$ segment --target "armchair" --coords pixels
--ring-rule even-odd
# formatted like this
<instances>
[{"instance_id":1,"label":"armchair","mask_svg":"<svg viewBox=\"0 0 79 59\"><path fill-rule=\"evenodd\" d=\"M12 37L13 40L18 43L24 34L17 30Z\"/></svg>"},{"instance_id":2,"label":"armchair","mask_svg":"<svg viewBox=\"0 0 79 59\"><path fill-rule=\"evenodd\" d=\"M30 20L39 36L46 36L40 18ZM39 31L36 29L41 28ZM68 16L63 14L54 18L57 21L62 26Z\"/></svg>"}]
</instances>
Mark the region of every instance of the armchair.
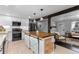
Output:
<instances>
[{"instance_id":1,"label":"armchair","mask_svg":"<svg viewBox=\"0 0 79 59\"><path fill-rule=\"evenodd\" d=\"M54 36L55 40L57 41L66 40L65 37L66 36L60 35L60 34L56 32Z\"/></svg>"}]
</instances>

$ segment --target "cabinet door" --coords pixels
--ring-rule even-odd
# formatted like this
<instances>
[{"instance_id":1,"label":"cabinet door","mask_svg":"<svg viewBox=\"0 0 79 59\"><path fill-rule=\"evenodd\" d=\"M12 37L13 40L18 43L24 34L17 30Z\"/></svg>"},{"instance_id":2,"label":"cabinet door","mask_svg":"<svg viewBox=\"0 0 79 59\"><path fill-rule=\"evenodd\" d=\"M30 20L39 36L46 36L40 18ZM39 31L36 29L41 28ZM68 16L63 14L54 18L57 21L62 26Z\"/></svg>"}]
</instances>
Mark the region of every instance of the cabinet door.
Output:
<instances>
[{"instance_id":1,"label":"cabinet door","mask_svg":"<svg viewBox=\"0 0 79 59\"><path fill-rule=\"evenodd\" d=\"M33 43L33 39L30 35L30 49L32 47L34 42Z\"/></svg>"},{"instance_id":2,"label":"cabinet door","mask_svg":"<svg viewBox=\"0 0 79 59\"><path fill-rule=\"evenodd\" d=\"M30 37L30 45L32 46L38 43L37 38Z\"/></svg>"},{"instance_id":3,"label":"cabinet door","mask_svg":"<svg viewBox=\"0 0 79 59\"><path fill-rule=\"evenodd\" d=\"M33 43L34 41L33 46L33 50L36 55L38 52L38 39L37 38L33 38Z\"/></svg>"},{"instance_id":4,"label":"cabinet door","mask_svg":"<svg viewBox=\"0 0 79 59\"><path fill-rule=\"evenodd\" d=\"M27 35L25 35L25 42L27 47L29 48L29 36Z\"/></svg>"},{"instance_id":5,"label":"cabinet door","mask_svg":"<svg viewBox=\"0 0 79 59\"><path fill-rule=\"evenodd\" d=\"M22 33L22 40L25 40L25 35L26 35L23 31Z\"/></svg>"},{"instance_id":6,"label":"cabinet door","mask_svg":"<svg viewBox=\"0 0 79 59\"><path fill-rule=\"evenodd\" d=\"M35 53L38 53L38 43L37 38L31 37L30 38L30 46L31 50Z\"/></svg>"},{"instance_id":7,"label":"cabinet door","mask_svg":"<svg viewBox=\"0 0 79 59\"><path fill-rule=\"evenodd\" d=\"M32 51L36 54L38 54L38 44L37 44L33 46L32 47Z\"/></svg>"}]
</instances>

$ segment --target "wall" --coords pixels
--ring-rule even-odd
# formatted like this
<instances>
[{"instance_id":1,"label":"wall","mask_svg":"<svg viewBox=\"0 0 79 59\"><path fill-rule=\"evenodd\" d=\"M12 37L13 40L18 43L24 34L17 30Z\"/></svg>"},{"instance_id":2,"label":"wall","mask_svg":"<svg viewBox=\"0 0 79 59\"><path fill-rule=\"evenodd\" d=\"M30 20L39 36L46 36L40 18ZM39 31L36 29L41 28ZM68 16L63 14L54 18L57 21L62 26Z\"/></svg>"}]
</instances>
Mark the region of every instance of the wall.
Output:
<instances>
[{"instance_id":1,"label":"wall","mask_svg":"<svg viewBox=\"0 0 79 59\"><path fill-rule=\"evenodd\" d=\"M21 21L22 25L21 23L22 26L21 27L22 29L26 29L27 31L28 27L28 22L29 24L28 19L26 21L26 19L14 18L14 17L2 16L0 14L0 25L2 25L6 30L7 31L9 32L7 38L10 42L12 39L12 21Z\"/></svg>"},{"instance_id":2,"label":"wall","mask_svg":"<svg viewBox=\"0 0 79 59\"><path fill-rule=\"evenodd\" d=\"M28 32L29 28L29 19L25 19L21 20L21 27L23 30L27 30Z\"/></svg>"},{"instance_id":3,"label":"wall","mask_svg":"<svg viewBox=\"0 0 79 59\"><path fill-rule=\"evenodd\" d=\"M57 22L52 20L51 21L51 27L53 28L50 29L51 33L56 32L57 32L57 28L54 26L57 26Z\"/></svg>"},{"instance_id":4,"label":"wall","mask_svg":"<svg viewBox=\"0 0 79 59\"><path fill-rule=\"evenodd\" d=\"M48 19L44 19L43 21L39 21L38 23L38 27L39 31L46 32L48 32Z\"/></svg>"},{"instance_id":5,"label":"wall","mask_svg":"<svg viewBox=\"0 0 79 59\"><path fill-rule=\"evenodd\" d=\"M67 32L71 32L71 24L74 20L75 21L79 20L79 10L78 10L68 13L57 16L51 18L52 22L56 22L57 28L56 27L57 32L60 32L60 34L64 35L66 31ZM52 23L51 22L51 24L52 24ZM62 27L62 28L61 29L61 27Z\"/></svg>"},{"instance_id":6,"label":"wall","mask_svg":"<svg viewBox=\"0 0 79 59\"><path fill-rule=\"evenodd\" d=\"M60 21L58 22L57 23L57 31L60 32L61 35L65 35L65 32L70 32L71 28L71 22L73 21Z\"/></svg>"},{"instance_id":7,"label":"wall","mask_svg":"<svg viewBox=\"0 0 79 59\"><path fill-rule=\"evenodd\" d=\"M0 25L4 26L5 27L7 31L11 31L12 20L11 17L4 16L0 16Z\"/></svg>"}]
</instances>

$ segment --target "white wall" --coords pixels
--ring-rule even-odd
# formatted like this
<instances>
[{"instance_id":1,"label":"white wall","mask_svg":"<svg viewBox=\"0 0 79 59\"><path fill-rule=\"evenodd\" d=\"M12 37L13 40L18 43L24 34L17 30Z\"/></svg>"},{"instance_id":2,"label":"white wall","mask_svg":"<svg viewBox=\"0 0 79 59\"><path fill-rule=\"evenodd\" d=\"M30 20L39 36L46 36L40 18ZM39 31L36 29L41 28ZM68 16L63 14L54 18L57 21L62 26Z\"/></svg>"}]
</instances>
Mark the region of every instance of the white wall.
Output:
<instances>
[{"instance_id":1,"label":"white wall","mask_svg":"<svg viewBox=\"0 0 79 59\"><path fill-rule=\"evenodd\" d=\"M25 20L21 20L21 27L23 30L27 30L28 32L29 28L29 19L23 19Z\"/></svg>"},{"instance_id":2,"label":"white wall","mask_svg":"<svg viewBox=\"0 0 79 59\"><path fill-rule=\"evenodd\" d=\"M0 16L0 25L4 26L5 27L7 31L11 31L12 20L11 17L4 16Z\"/></svg>"},{"instance_id":3,"label":"white wall","mask_svg":"<svg viewBox=\"0 0 79 59\"><path fill-rule=\"evenodd\" d=\"M12 39L12 21L21 21L21 26L22 24L21 28L23 29L26 29L27 31L28 27L28 22L29 24L28 18L27 20L25 19L16 18L12 17L4 16L0 16L0 25L4 26L5 29L7 29L5 30L9 32L7 38L10 42Z\"/></svg>"}]
</instances>

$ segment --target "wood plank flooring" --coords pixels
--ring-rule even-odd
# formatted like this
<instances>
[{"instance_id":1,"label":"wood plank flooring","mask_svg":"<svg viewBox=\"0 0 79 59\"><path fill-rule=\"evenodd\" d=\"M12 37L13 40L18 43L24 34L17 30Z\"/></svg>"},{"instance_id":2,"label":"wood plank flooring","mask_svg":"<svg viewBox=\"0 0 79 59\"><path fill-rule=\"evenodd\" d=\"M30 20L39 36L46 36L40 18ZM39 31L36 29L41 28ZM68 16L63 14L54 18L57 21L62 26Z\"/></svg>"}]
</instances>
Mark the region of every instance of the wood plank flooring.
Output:
<instances>
[{"instance_id":1,"label":"wood plank flooring","mask_svg":"<svg viewBox=\"0 0 79 59\"><path fill-rule=\"evenodd\" d=\"M17 41L9 42L9 43L5 45L5 54L33 54L33 52L29 49L27 48L25 42L22 40ZM76 54L78 53L71 50L61 46L57 45L56 44L56 48L54 54ZM52 52L51 54L53 54Z\"/></svg>"},{"instance_id":2,"label":"wood plank flooring","mask_svg":"<svg viewBox=\"0 0 79 59\"><path fill-rule=\"evenodd\" d=\"M5 54L32 54L32 51L26 47L25 42L22 40L20 40L18 41L9 42L7 47L6 45L5 47Z\"/></svg>"}]
</instances>

